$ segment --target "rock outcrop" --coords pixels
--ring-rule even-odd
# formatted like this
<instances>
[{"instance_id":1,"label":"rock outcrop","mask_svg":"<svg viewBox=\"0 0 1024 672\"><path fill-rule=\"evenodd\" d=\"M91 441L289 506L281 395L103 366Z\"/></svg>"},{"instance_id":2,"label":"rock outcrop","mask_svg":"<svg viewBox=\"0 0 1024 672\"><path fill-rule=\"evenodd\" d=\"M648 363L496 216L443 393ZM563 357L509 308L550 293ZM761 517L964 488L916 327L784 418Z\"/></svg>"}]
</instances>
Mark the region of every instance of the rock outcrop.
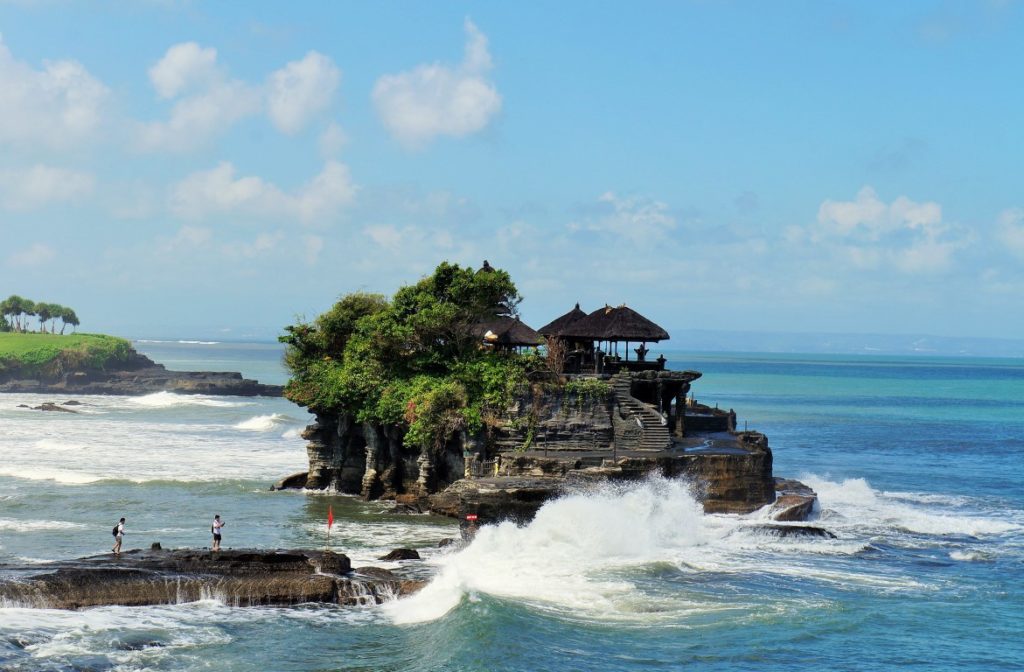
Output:
<instances>
[{"instance_id":1,"label":"rock outcrop","mask_svg":"<svg viewBox=\"0 0 1024 672\"><path fill-rule=\"evenodd\" d=\"M237 550L220 551L151 549L126 552L118 556L106 555L30 567L1 566L0 602L27 607L69 609L108 605L135 606L178 603L214 598L234 606L290 605L315 602L348 605L372 604L417 591L424 583L380 568L352 568L348 556L328 552L300 550L277 551Z\"/></svg>"},{"instance_id":2,"label":"rock outcrop","mask_svg":"<svg viewBox=\"0 0 1024 672\"><path fill-rule=\"evenodd\" d=\"M274 487L328 488L370 499L394 499L409 511L428 510L455 518L474 513L482 523L507 518L527 521L548 500L573 484L641 479L652 473L689 480L707 513L746 513L776 501L776 484L772 470L772 452L764 435L753 431L736 432L736 413L692 403L685 398L691 383L702 375L693 371L646 371L620 374L610 379L580 378L586 385L535 384L514 401L503 418L478 435L455 433L440 450L422 451L406 447L402 427L357 423L350 415L320 413L303 435L308 441L309 472L285 478ZM814 493L802 486L808 492L780 491L787 498L776 514L778 520L804 520L813 511Z\"/></svg>"}]
</instances>

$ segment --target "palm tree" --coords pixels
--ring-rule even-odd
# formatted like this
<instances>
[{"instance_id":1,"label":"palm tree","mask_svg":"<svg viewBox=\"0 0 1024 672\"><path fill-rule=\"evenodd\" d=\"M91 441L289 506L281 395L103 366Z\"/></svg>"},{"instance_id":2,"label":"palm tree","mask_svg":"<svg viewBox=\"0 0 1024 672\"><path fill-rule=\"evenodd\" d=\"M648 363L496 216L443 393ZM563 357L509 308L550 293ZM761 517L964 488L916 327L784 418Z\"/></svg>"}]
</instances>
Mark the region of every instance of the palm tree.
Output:
<instances>
[{"instance_id":1,"label":"palm tree","mask_svg":"<svg viewBox=\"0 0 1024 672\"><path fill-rule=\"evenodd\" d=\"M64 307L60 317L62 321L62 329L61 334L64 335L64 330L69 324L76 328L80 323L75 311L69 308Z\"/></svg>"},{"instance_id":2,"label":"palm tree","mask_svg":"<svg viewBox=\"0 0 1024 672\"><path fill-rule=\"evenodd\" d=\"M44 302L35 303L35 314L38 318L39 322L39 329L40 333L45 333L45 322L49 321L53 316L51 311L52 305Z\"/></svg>"}]
</instances>

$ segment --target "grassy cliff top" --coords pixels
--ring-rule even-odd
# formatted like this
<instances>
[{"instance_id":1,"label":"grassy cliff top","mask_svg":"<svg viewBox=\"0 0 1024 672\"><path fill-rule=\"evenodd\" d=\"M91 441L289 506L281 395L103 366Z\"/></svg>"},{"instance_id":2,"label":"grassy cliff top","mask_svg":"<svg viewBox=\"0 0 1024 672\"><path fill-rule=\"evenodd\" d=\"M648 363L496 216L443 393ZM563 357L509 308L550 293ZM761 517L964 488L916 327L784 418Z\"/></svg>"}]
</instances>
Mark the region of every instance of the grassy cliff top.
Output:
<instances>
[{"instance_id":1,"label":"grassy cliff top","mask_svg":"<svg viewBox=\"0 0 1024 672\"><path fill-rule=\"evenodd\" d=\"M39 333L0 333L0 375L5 374L33 375L53 373L57 370L104 370L114 365L125 363L130 360L134 352L130 342L122 338L99 334L80 334L62 335Z\"/></svg>"}]
</instances>

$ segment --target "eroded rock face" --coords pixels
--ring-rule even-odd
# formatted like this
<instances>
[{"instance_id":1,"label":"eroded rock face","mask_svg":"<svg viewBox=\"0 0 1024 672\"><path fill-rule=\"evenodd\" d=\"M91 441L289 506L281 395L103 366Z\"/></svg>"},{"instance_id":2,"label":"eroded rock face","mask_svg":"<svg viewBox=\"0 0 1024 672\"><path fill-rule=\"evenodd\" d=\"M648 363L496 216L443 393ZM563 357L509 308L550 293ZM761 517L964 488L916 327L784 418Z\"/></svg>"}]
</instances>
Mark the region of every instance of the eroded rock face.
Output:
<instances>
[{"instance_id":1,"label":"eroded rock face","mask_svg":"<svg viewBox=\"0 0 1024 672\"><path fill-rule=\"evenodd\" d=\"M313 602L345 604L375 603L419 590L423 583L379 568L352 569L348 556L328 552L299 550L285 551L234 550L217 552L190 550L151 550L127 552L118 557L107 555L41 566L0 568L6 578L0 579L0 601L29 607L71 609L108 605L137 606L177 603L213 598L235 606L288 605Z\"/></svg>"}]
</instances>

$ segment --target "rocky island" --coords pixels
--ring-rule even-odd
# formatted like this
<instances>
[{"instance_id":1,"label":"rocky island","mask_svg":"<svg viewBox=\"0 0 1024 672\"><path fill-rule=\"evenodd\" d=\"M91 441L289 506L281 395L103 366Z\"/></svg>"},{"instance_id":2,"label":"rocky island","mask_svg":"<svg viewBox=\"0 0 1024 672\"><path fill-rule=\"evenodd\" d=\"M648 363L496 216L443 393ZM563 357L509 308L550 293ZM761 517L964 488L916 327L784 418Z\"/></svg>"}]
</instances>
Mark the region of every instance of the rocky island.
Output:
<instances>
[{"instance_id":1,"label":"rocky island","mask_svg":"<svg viewBox=\"0 0 1024 672\"><path fill-rule=\"evenodd\" d=\"M53 334L44 333L0 333L0 392L17 393L131 395L144 395L163 391L185 394L256 396L280 396L282 387L246 379L238 372L195 372L171 371L136 351L126 339L97 334Z\"/></svg>"},{"instance_id":2,"label":"rocky island","mask_svg":"<svg viewBox=\"0 0 1024 672\"><path fill-rule=\"evenodd\" d=\"M588 314L577 307L537 331L520 322L516 308L521 299L508 274L486 263L478 270L442 263L431 276L399 290L391 300L368 293L349 294L316 320L287 327L287 361L293 375L284 396L316 413L316 421L307 428L309 471L280 480L276 488L332 489L370 499L393 499L406 510L432 512L482 523L507 518L528 521L544 502L568 489L609 481L638 480L652 473L689 480L707 512L747 513L771 504L775 520L805 520L814 508L815 494L799 482L774 478L767 436L755 431L737 431L735 413L698 404L690 393L701 372L670 370L664 358L650 359L647 345L668 339L668 332L630 308L605 306Z\"/></svg>"}]
</instances>

